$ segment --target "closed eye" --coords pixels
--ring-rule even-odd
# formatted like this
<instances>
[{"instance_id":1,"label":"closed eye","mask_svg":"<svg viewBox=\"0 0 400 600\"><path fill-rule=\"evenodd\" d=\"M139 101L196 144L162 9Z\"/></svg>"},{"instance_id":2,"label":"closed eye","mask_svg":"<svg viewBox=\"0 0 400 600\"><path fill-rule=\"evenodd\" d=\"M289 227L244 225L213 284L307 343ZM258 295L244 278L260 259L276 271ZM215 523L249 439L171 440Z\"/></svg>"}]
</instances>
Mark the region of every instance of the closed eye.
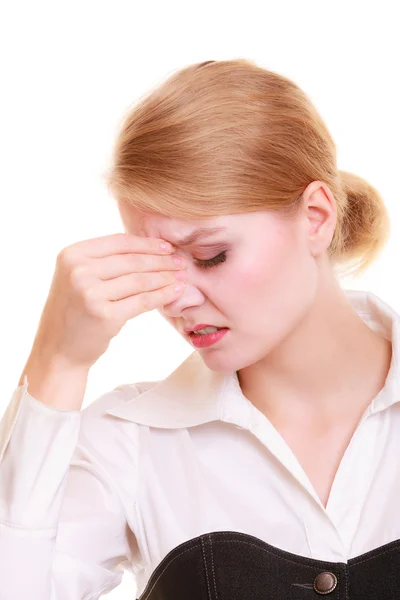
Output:
<instances>
[{"instance_id":1,"label":"closed eye","mask_svg":"<svg viewBox=\"0 0 400 600\"><path fill-rule=\"evenodd\" d=\"M217 265L221 263L226 261L226 251L224 251L213 258L205 260L199 260L198 258L196 263L199 268L209 268Z\"/></svg>"}]
</instances>

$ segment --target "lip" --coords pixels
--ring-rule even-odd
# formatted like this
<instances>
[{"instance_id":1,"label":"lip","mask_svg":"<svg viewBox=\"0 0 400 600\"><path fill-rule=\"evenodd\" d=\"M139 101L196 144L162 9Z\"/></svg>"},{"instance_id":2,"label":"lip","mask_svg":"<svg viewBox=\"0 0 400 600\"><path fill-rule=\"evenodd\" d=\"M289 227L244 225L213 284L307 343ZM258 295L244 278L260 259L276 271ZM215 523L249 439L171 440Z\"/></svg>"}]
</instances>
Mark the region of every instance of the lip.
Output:
<instances>
[{"instance_id":1,"label":"lip","mask_svg":"<svg viewBox=\"0 0 400 600\"><path fill-rule=\"evenodd\" d=\"M200 330L198 329L202 329L206 327L218 327L219 329L221 328L215 325L205 324L198 324L191 328L184 328L184 332L188 334Z\"/></svg>"},{"instance_id":2,"label":"lip","mask_svg":"<svg viewBox=\"0 0 400 600\"><path fill-rule=\"evenodd\" d=\"M226 335L229 330L228 328L221 328L221 329L212 333L206 334L192 333L188 334L191 344L195 347L200 349L205 348L212 346L216 344Z\"/></svg>"}]
</instances>

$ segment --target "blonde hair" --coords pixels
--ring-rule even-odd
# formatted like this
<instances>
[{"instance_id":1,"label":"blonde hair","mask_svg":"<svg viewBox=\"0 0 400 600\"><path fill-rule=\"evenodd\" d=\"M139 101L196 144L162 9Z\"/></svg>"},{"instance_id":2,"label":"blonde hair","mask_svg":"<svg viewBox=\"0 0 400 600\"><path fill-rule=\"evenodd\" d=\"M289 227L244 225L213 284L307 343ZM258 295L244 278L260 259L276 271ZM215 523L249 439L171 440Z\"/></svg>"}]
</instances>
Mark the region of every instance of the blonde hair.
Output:
<instances>
[{"instance_id":1,"label":"blonde hair","mask_svg":"<svg viewBox=\"0 0 400 600\"><path fill-rule=\"evenodd\" d=\"M295 214L303 191L314 180L323 181L330 189L337 203L337 223L328 254L334 267L359 275L373 262L387 241L390 227L388 214L379 192L362 177L337 169L335 144L323 120L305 93L293 82L284 76L260 67L250 60L236 59L192 64L174 73L160 85L141 98L124 117L114 145L111 164L105 176L108 189L118 200L146 213L157 213L180 219L201 219L224 215L264 210L277 211L288 216Z\"/></svg>"}]
</instances>

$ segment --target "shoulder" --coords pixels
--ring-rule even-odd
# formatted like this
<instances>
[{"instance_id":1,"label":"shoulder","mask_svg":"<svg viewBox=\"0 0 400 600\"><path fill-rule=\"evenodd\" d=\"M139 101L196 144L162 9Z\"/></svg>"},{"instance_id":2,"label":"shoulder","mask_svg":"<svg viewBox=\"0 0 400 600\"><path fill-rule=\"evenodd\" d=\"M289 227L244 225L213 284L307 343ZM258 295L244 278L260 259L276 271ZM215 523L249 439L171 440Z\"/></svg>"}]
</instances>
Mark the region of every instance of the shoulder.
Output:
<instances>
[{"instance_id":1,"label":"shoulder","mask_svg":"<svg viewBox=\"0 0 400 600\"><path fill-rule=\"evenodd\" d=\"M137 471L142 444L140 428L136 423L114 417L106 412L109 409L139 397L148 387L156 384L158 382L140 382L136 383L122 384L101 394L81 411L81 419L77 443L71 464L85 469L95 477L100 477L115 484L122 495L127 494L130 499L136 490L137 480Z\"/></svg>"},{"instance_id":2,"label":"shoulder","mask_svg":"<svg viewBox=\"0 0 400 600\"><path fill-rule=\"evenodd\" d=\"M106 415L106 411L119 405L133 400L138 397L146 391L150 389L158 383L158 381L145 381L141 382L120 384L114 388L105 392L99 396L82 410L82 419L86 421L101 418Z\"/></svg>"},{"instance_id":3,"label":"shoulder","mask_svg":"<svg viewBox=\"0 0 400 600\"><path fill-rule=\"evenodd\" d=\"M116 418L106 412L109 409L114 408L128 402L133 401L159 382L157 381L140 381L142 382L120 384L114 388L105 392L99 396L82 410L82 414L80 434L80 440L86 444L93 447L101 445L103 452L108 446L108 450L115 448L115 444L125 442L132 446L138 446L138 428L136 423Z\"/></svg>"}]
</instances>

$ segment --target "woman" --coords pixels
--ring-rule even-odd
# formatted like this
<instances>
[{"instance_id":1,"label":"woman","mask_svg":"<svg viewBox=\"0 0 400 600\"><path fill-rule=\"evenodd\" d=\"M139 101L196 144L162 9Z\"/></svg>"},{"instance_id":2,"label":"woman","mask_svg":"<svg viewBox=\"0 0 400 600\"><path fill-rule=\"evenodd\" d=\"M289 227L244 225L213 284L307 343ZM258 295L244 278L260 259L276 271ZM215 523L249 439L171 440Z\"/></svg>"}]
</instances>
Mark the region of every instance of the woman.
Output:
<instances>
[{"instance_id":1,"label":"woman","mask_svg":"<svg viewBox=\"0 0 400 600\"><path fill-rule=\"evenodd\" d=\"M358 176L337 169L335 145L324 123L306 95L291 80L242 59L194 64L177 72L139 102L125 118L117 138L107 182L116 199L129 243L112 236L73 245L61 257L30 357L2 421L1 483L3 487L0 547L5 558L0 598L70 600L98 598L120 584L124 568L135 574L140 600L305 599L321 596L352 600L395 599L400 579L400 537L398 436L400 428L398 348L400 316L373 293L342 290L337 275L349 268L360 274L377 257L389 235L388 213L378 192ZM130 315L156 308L196 350L165 380L120 385L80 411L89 370ZM57 298L72 295L57 293L73 279L76 289L86 289L89 269L97 280L98 321L78 320L77 302L67 315ZM153 285L153 292L163 284L169 294L150 301L149 284L133 294L142 253L141 271L183 270L184 289L172 293L172 278ZM161 254L152 241L170 241L178 263L150 262L150 254ZM125 307L125 319L115 320L116 305ZM128 254L136 261L128 284ZM71 351L74 325L81 335ZM26 574L25 582L16 573L21 566ZM86 312L95 308L86 295Z\"/></svg>"}]
</instances>

